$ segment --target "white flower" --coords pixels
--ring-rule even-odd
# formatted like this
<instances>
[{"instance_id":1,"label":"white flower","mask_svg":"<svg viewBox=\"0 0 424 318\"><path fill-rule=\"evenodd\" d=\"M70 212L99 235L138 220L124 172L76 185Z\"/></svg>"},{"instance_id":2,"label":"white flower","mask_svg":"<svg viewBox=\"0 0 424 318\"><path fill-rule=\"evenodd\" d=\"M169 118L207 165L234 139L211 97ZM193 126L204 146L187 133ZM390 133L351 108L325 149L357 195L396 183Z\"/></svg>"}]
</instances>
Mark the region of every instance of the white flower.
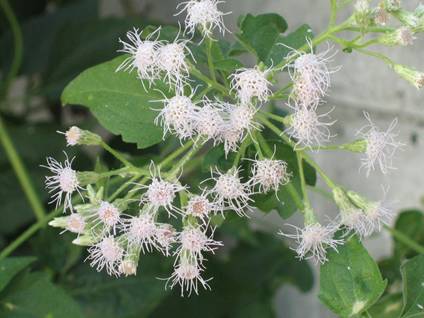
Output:
<instances>
[{"instance_id":1,"label":"white flower","mask_svg":"<svg viewBox=\"0 0 424 318\"><path fill-rule=\"evenodd\" d=\"M212 32L216 27L224 35L226 29L224 23L223 16L229 13L224 13L218 10L217 5L224 1L212 0L191 0L180 3L177 7L177 11L181 7L183 8L175 15L178 15L185 11L187 12L185 23L185 31L189 34L194 35L196 27L201 27L200 28L204 35L204 37L212 37Z\"/></svg>"},{"instance_id":2,"label":"white flower","mask_svg":"<svg viewBox=\"0 0 424 318\"><path fill-rule=\"evenodd\" d=\"M42 165L42 167L49 169L52 174L54 175L45 177L45 184L50 193L54 193L50 202L51 203L56 202L56 209L61 205L62 201L62 197L64 196L64 212L68 209L73 211L72 202L72 194L75 192L79 192L82 188L79 184L76 171L71 168L74 157L70 161L66 153L65 154L66 159L63 164L51 157L47 157L47 166Z\"/></svg>"},{"instance_id":3,"label":"white flower","mask_svg":"<svg viewBox=\"0 0 424 318\"><path fill-rule=\"evenodd\" d=\"M181 296L183 297L186 292L190 296L193 291L198 295L198 286L200 282L204 289L210 289L210 288L207 282L211 279L206 280L201 277L203 270L195 258L188 256L183 255L183 256L179 258L179 263L175 266L174 271L167 281L167 286L170 281L170 286L171 290L176 284L180 285L181 289Z\"/></svg>"},{"instance_id":4,"label":"white flower","mask_svg":"<svg viewBox=\"0 0 424 318\"><path fill-rule=\"evenodd\" d=\"M260 102L266 102L271 92L269 87L271 84L267 79L267 75L268 71L262 71L257 67L253 68L245 68L237 70L234 74L230 75L231 81L231 86L232 90L236 91L241 104L248 104L252 102L252 98L256 97Z\"/></svg>"},{"instance_id":5,"label":"white flower","mask_svg":"<svg viewBox=\"0 0 424 318\"><path fill-rule=\"evenodd\" d=\"M361 238L365 237L369 235L369 225L365 213L361 210L357 208L353 207L350 209L340 210L340 223L345 226L347 230L347 234L352 231L356 233Z\"/></svg>"},{"instance_id":6,"label":"white flower","mask_svg":"<svg viewBox=\"0 0 424 318\"><path fill-rule=\"evenodd\" d=\"M223 213L224 209L234 210L239 216L246 216L245 209L250 210L249 202L253 200L249 197L252 193L250 189L250 184L242 182L239 177L239 169L232 169L225 173L222 173L216 168L216 176L211 178L215 181L215 185L210 192L213 198L213 201L217 208Z\"/></svg>"},{"instance_id":7,"label":"white flower","mask_svg":"<svg viewBox=\"0 0 424 318\"><path fill-rule=\"evenodd\" d=\"M259 129L261 125L254 121L254 116L257 111L255 108L247 104L237 105L230 104L225 102L224 109L227 114L229 123L227 124L232 128L237 131L243 131L245 130L250 133L254 129Z\"/></svg>"},{"instance_id":8,"label":"white flower","mask_svg":"<svg viewBox=\"0 0 424 318\"><path fill-rule=\"evenodd\" d=\"M414 40L416 39L413 34L413 33L410 28L406 27L400 27L396 32L397 39L399 44L403 46L413 45Z\"/></svg>"},{"instance_id":9,"label":"white flower","mask_svg":"<svg viewBox=\"0 0 424 318\"><path fill-rule=\"evenodd\" d=\"M324 142L328 142L331 137L333 137L328 127L334 124L336 122L327 122L321 121L322 118L329 117L328 115L331 111L321 115L318 115L314 109L303 107L298 107L292 116L290 126L284 131L290 136L296 140L296 148L306 147L319 146Z\"/></svg>"},{"instance_id":10,"label":"white flower","mask_svg":"<svg viewBox=\"0 0 424 318\"><path fill-rule=\"evenodd\" d=\"M138 216L134 216L127 220L125 226L125 230L128 240L131 245L139 246L143 253L150 252L152 251L152 247L157 248L156 237L158 226L155 221L153 214L148 212L143 212Z\"/></svg>"},{"instance_id":11,"label":"white flower","mask_svg":"<svg viewBox=\"0 0 424 318\"><path fill-rule=\"evenodd\" d=\"M159 28L147 36L145 40L141 40L141 31L134 27L133 31L128 31L126 35L129 41L129 42L122 41L120 38L119 42L124 46L119 52L127 53L131 55L125 59L117 69L116 71L120 71L122 70L130 72L135 69L137 70L138 77L142 80L147 80L150 86L155 79L158 79L158 51L162 44L157 40L159 36L160 28ZM144 82L142 81L143 85L144 87Z\"/></svg>"},{"instance_id":12,"label":"white flower","mask_svg":"<svg viewBox=\"0 0 424 318\"><path fill-rule=\"evenodd\" d=\"M140 204L147 203L150 208L155 211L162 207L168 212L169 216L174 216L173 212L181 212L172 204L175 198L177 193L186 189L176 181L172 182L166 181L161 178L160 171L154 167L153 161L150 167L152 180L151 184L147 186L143 185L139 185L139 189L148 189L141 197Z\"/></svg>"},{"instance_id":13,"label":"white flower","mask_svg":"<svg viewBox=\"0 0 424 318\"><path fill-rule=\"evenodd\" d=\"M159 224L157 227L155 235L156 240L159 245L160 249L166 257L169 255L169 251L172 246L172 244L176 242L176 231L174 227L170 224L169 224L163 223L165 224Z\"/></svg>"},{"instance_id":14,"label":"white flower","mask_svg":"<svg viewBox=\"0 0 424 318\"><path fill-rule=\"evenodd\" d=\"M114 236L109 236L104 238L98 243L92 246L88 249L89 253L88 259L91 261L89 266L95 267L97 271L102 271L106 266L106 270L109 275L118 276L121 274L119 267L121 263L121 260L124 254L124 249L120 246L119 242L115 240Z\"/></svg>"},{"instance_id":15,"label":"white flower","mask_svg":"<svg viewBox=\"0 0 424 318\"><path fill-rule=\"evenodd\" d=\"M178 89L176 90L181 90L185 83L187 82L189 74L189 69L188 64L186 60L186 53L192 56L191 52L187 46L187 40L179 39L178 41L178 35L174 42L165 44L158 49L158 65L160 70L164 75L166 80L168 81L169 85L173 85Z\"/></svg>"},{"instance_id":16,"label":"white flower","mask_svg":"<svg viewBox=\"0 0 424 318\"><path fill-rule=\"evenodd\" d=\"M371 120L369 113L364 112L365 117L369 123L358 131L357 134L358 135L366 140L367 146L365 154L361 161L361 168L365 168L367 177L373 169L374 171L377 165L383 174L385 174L391 169L395 169L392 165L393 156L394 156L397 149L404 145L394 139L399 135L393 132L397 124L397 119L393 120L386 131L381 131Z\"/></svg>"},{"instance_id":17,"label":"white flower","mask_svg":"<svg viewBox=\"0 0 424 318\"><path fill-rule=\"evenodd\" d=\"M181 140L192 137L194 133L194 119L196 106L191 99L192 96L189 97L177 94L177 95L169 99L165 98L164 102L164 106L155 120L155 124L158 124L159 120L164 130L164 135L169 132L176 135Z\"/></svg>"},{"instance_id":18,"label":"white flower","mask_svg":"<svg viewBox=\"0 0 424 318\"><path fill-rule=\"evenodd\" d=\"M97 209L95 214L91 216L96 222L97 223L101 222L100 223L106 226L106 230L111 230L114 234L116 233L116 229L118 225L122 224L122 222L119 209L113 204L110 203L105 201L102 201Z\"/></svg>"},{"instance_id":19,"label":"white flower","mask_svg":"<svg viewBox=\"0 0 424 318\"><path fill-rule=\"evenodd\" d=\"M58 133L65 135L66 143L67 141L67 146L73 146L77 145L81 137L82 133L81 129L75 126L73 126L69 128L65 133L58 131Z\"/></svg>"},{"instance_id":20,"label":"white flower","mask_svg":"<svg viewBox=\"0 0 424 318\"><path fill-rule=\"evenodd\" d=\"M194 119L194 123L196 132L200 135L206 138L206 140L214 140L214 142L220 141L221 136L225 123L222 117L222 105L217 102L213 102L205 97L203 101L203 105L196 113Z\"/></svg>"},{"instance_id":21,"label":"white flower","mask_svg":"<svg viewBox=\"0 0 424 318\"><path fill-rule=\"evenodd\" d=\"M233 151L237 151L240 142L244 139L245 135L243 130L239 130L233 129L227 122L223 127L222 131L221 132L221 138L220 138L224 143L224 148L225 156L227 157L229 152Z\"/></svg>"},{"instance_id":22,"label":"white flower","mask_svg":"<svg viewBox=\"0 0 424 318\"><path fill-rule=\"evenodd\" d=\"M342 240L333 239L334 232L338 228L332 225L323 226L317 222L312 224L306 225L302 228L290 225L296 230L296 234L287 234L280 232L279 234L286 237L294 239L297 241L298 245L295 250L298 255L299 259L311 259L317 263L323 263L327 261L326 252L327 247L337 250L337 245L343 244Z\"/></svg>"},{"instance_id":23,"label":"white flower","mask_svg":"<svg viewBox=\"0 0 424 318\"><path fill-rule=\"evenodd\" d=\"M305 53L300 51L294 50L288 55L288 59L298 56L294 62L288 66L290 76L293 82L293 89L290 98L297 105L310 108L316 108L318 105L322 97L324 97L331 83L330 74L336 72L339 68L330 69L327 65L329 63L336 53L329 54L332 48L328 46L327 50L318 54L310 53ZM313 52L312 46L310 43L310 51Z\"/></svg>"},{"instance_id":24,"label":"white flower","mask_svg":"<svg viewBox=\"0 0 424 318\"><path fill-rule=\"evenodd\" d=\"M259 185L260 192L266 193L271 189L275 191L278 191L280 185L284 185L288 183L292 175L287 169L288 169L287 163L283 160L263 159L261 160L255 160L252 169L252 181L253 185Z\"/></svg>"},{"instance_id":25,"label":"white flower","mask_svg":"<svg viewBox=\"0 0 424 318\"><path fill-rule=\"evenodd\" d=\"M185 253L189 253L193 257L201 261L203 261L202 252L213 252L219 247L217 246L222 246L222 243L213 239L214 230L209 237L206 233L206 227L203 227L190 225L184 227L182 231L178 236L178 240L181 244L177 250L176 254L181 256Z\"/></svg>"},{"instance_id":26,"label":"white flower","mask_svg":"<svg viewBox=\"0 0 424 318\"><path fill-rule=\"evenodd\" d=\"M210 214L214 212L216 208L212 202L211 203L205 194L204 192L203 194L199 195L195 195L190 198L185 209L186 214L189 215L196 217L200 219L205 223L210 216Z\"/></svg>"},{"instance_id":27,"label":"white flower","mask_svg":"<svg viewBox=\"0 0 424 318\"><path fill-rule=\"evenodd\" d=\"M84 233L86 225L86 223L84 219L80 214L76 213L71 213L67 218L66 226L66 230L67 230L73 233L82 234Z\"/></svg>"},{"instance_id":28,"label":"white flower","mask_svg":"<svg viewBox=\"0 0 424 318\"><path fill-rule=\"evenodd\" d=\"M133 260L127 259L129 260L122 260L121 265L120 263L119 269L120 273L126 276L128 276L135 275L137 271L137 265Z\"/></svg>"}]
</instances>

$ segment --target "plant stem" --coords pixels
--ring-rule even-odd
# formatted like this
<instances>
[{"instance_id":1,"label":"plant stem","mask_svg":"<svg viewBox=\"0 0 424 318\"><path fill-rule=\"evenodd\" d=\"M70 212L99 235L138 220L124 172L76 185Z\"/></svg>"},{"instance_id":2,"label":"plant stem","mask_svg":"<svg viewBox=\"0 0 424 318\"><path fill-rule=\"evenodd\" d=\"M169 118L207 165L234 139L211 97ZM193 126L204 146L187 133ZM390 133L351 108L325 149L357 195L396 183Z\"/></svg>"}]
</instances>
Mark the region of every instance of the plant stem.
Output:
<instances>
[{"instance_id":1,"label":"plant stem","mask_svg":"<svg viewBox=\"0 0 424 318\"><path fill-rule=\"evenodd\" d=\"M209 86L220 92L225 96L230 96L229 91L222 85L216 82L215 82L208 77L206 76L198 70L197 69L193 64L189 63L190 73L190 74L204 82Z\"/></svg>"},{"instance_id":2,"label":"plant stem","mask_svg":"<svg viewBox=\"0 0 424 318\"><path fill-rule=\"evenodd\" d=\"M160 168L164 168L165 167L169 164L176 158L188 149L194 144L194 140L189 140L189 141L164 158L160 164L158 165Z\"/></svg>"},{"instance_id":3,"label":"plant stem","mask_svg":"<svg viewBox=\"0 0 424 318\"><path fill-rule=\"evenodd\" d=\"M337 0L330 0L330 12L329 27L330 27L334 26L336 22L337 12Z\"/></svg>"},{"instance_id":4,"label":"plant stem","mask_svg":"<svg viewBox=\"0 0 424 318\"><path fill-rule=\"evenodd\" d=\"M304 160L314 168L320 175L330 189L333 189L337 187L337 185L333 182L331 178L327 176L320 166L313 160L307 155L304 153L302 153Z\"/></svg>"},{"instance_id":5,"label":"plant stem","mask_svg":"<svg viewBox=\"0 0 424 318\"><path fill-rule=\"evenodd\" d=\"M384 225L384 228L395 238L402 243L406 245L415 251L420 254L424 254L424 247L412 240L407 236L401 232L395 229L388 226Z\"/></svg>"},{"instance_id":6,"label":"plant stem","mask_svg":"<svg viewBox=\"0 0 424 318\"><path fill-rule=\"evenodd\" d=\"M61 209L57 209L52 212L41 219L26 230L17 238L10 244L4 249L2 251L0 254L0 260L4 259L5 258L9 255L17 248L22 244L40 229L45 226L48 222L56 216L60 214L61 214L62 210Z\"/></svg>"},{"instance_id":7,"label":"plant stem","mask_svg":"<svg viewBox=\"0 0 424 318\"><path fill-rule=\"evenodd\" d=\"M122 162L125 166L132 167L133 167L133 164L126 159L124 157L121 153L109 146L108 144L103 141L102 141L100 145L102 146L104 150L105 150L115 157L117 159Z\"/></svg>"},{"instance_id":8,"label":"plant stem","mask_svg":"<svg viewBox=\"0 0 424 318\"><path fill-rule=\"evenodd\" d=\"M37 219L39 220L43 219L44 215L46 214L43 206L39 198L31 181L30 182L30 177L20 157L15 148L1 117L0 118L0 140L2 145L18 179L23 190L26 196Z\"/></svg>"},{"instance_id":9,"label":"plant stem","mask_svg":"<svg viewBox=\"0 0 424 318\"><path fill-rule=\"evenodd\" d=\"M214 67L214 63L212 57L212 49L213 41L211 38L207 37L207 59L209 71L209 73L213 81L213 82L217 83L216 76Z\"/></svg>"},{"instance_id":10,"label":"plant stem","mask_svg":"<svg viewBox=\"0 0 424 318\"><path fill-rule=\"evenodd\" d=\"M304 172L303 161L303 157L302 153L298 152L296 152L296 155L299 172L300 182L302 195L303 197L303 201L304 205L306 208L310 208L311 205L309 199L308 193L306 188L306 184Z\"/></svg>"},{"instance_id":11,"label":"plant stem","mask_svg":"<svg viewBox=\"0 0 424 318\"><path fill-rule=\"evenodd\" d=\"M202 144L201 142L201 138L197 138L197 139L194 143L190 151L185 154L179 161L175 167L170 171L168 176L167 177L171 179L175 178L180 171L183 167L196 153L201 147L198 146Z\"/></svg>"},{"instance_id":12,"label":"plant stem","mask_svg":"<svg viewBox=\"0 0 424 318\"><path fill-rule=\"evenodd\" d=\"M10 25L13 36L14 42L14 54L10 69L7 75L4 80L3 84L0 90L0 100L7 94L9 87L14 79L17 75L22 62L23 51L22 50L23 45L22 34L21 28L15 15L7 0L0 0L0 6L4 12L5 16L8 21Z\"/></svg>"}]
</instances>

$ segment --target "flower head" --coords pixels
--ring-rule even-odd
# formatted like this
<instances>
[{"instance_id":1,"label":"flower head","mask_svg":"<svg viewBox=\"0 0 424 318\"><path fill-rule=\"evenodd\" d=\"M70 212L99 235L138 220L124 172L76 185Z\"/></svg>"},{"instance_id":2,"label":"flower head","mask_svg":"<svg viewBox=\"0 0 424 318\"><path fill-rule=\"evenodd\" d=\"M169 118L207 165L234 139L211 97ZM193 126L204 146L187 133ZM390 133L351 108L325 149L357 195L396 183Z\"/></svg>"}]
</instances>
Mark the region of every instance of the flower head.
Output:
<instances>
[{"instance_id":1,"label":"flower head","mask_svg":"<svg viewBox=\"0 0 424 318\"><path fill-rule=\"evenodd\" d=\"M185 27L185 32L193 35L197 27L199 27L203 33L205 37L212 37L212 32L216 27L223 35L226 29L223 20L223 16L227 14L222 12L218 10L217 5L223 1L215 0L191 0L180 3L177 7L177 11L181 7L183 8L175 15L178 15L185 11L186 11Z\"/></svg>"},{"instance_id":2,"label":"flower head","mask_svg":"<svg viewBox=\"0 0 424 318\"><path fill-rule=\"evenodd\" d=\"M203 194L199 195L195 195L189 199L189 200L185 209L186 214L189 215L196 217L200 219L205 223L208 218L209 218L211 213L215 211L215 207L213 203L209 201L209 200L204 192Z\"/></svg>"},{"instance_id":3,"label":"flower head","mask_svg":"<svg viewBox=\"0 0 424 318\"><path fill-rule=\"evenodd\" d=\"M264 193L268 192L270 190L278 191L280 185L287 184L290 180L292 174L287 171L288 167L286 162L282 160L264 159L260 160L254 160L252 171L253 177L252 179L253 185L259 185L259 190Z\"/></svg>"},{"instance_id":4,"label":"flower head","mask_svg":"<svg viewBox=\"0 0 424 318\"><path fill-rule=\"evenodd\" d=\"M107 236L98 243L92 246L88 249L89 253L88 259L90 260L90 266L95 267L98 272L106 268L106 270L109 275L118 276L122 273L119 268L122 258L124 254L124 250L116 239L112 236Z\"/></svg>"},{"instance_id":5,"label":"flower head","mask_svg":"<svg viewBox=\"0 0 424 318\"><path fill-rule=\"evenodd\" d=\"M320 115L313 109L302 107L297 107L292 117L290 127L286 128L286 133L296 140L296 147L311 147L315 145L320 146L323 142L327 142L332 136L328 127L334 124L336 122L326 122L322 121L322 118L329 117L328 115L331 111L324 114Z\"/></svg>"},{"instance_id":6,"label":"flower head","mask_svg":"<svg viewBox=\"0 0 424 318\"><path fill-rule=\"evenodd\" d=\"M152 247L157 248L156 237L158 226L155 221L153 213L146 212L142 213L138 216L134 216L127 220L125 226L125 230L129 243L136 246L140 247L143 253L150 252L152 251Z\"/></svg>"},{"instance_id":7,"label":"flower head","mask_svg":"<svg viewBox=\"0 0 424 318\"><path fill-rule=\"evenodd\" d=\"M129 41L127 42L120 39L119 42L124 46L119 52L131 54L119 66L116 71L120 71L122 70L131 72L136 69L139 79L148 81L149 85L156 79L158 79L158 51L162 44L157 40L159 36L160 28L159 28L153 32L143 40L141 38L142 31L139 31L136 27L132 31L128 31L126 35Z\"/></svg>"},{"instance_id":8,"label":"flower head","mask_svg":"<svg viewBox=\"0 0 424 318\"><path fill-rule=\"evenodd\" d=\"M74 159L73 157L70 161L66 153L65 154L66 159L64 163L61 163L51 157L47 157L47 166L42 165L42 167L49 169L52 174L54 175L45 177L45 184L50 193L54 193L50 202L51 203L56 202L56 209L62 202L62 197L64 197L64 212L68 209L72 211L73 209L71 200L73 192L78 192L82 189L79 183L76 171L72 169L72 163Z\"/></svg>"},{"instance_id":9,"label":"flower head","mask_svg":"<svg viewBox=\"0 0 424 318\"><path fill-rule=\"evenodd\" d=\"M170 224L163 223L165 224L159 224L157 227L155 235L156 241L160 249L164 254L165 256L169 256L169 251L173 244L177 241L176 236L176 231L174 227Z\"/></svg>"},{"instance_id":10,"label":"flower head","mask_svg":"<svg viewBox=\"0 0 424 318\"><path fill-rule=\"evenodd\" d=\"M225 124L224 120L221 115L223 110L220 103L214 102L204 97L203 106L196 113L194 119L194 125L196 132L200 135L204 137L208 140L214 140L214 142L220 141L221 135L223 129Z\"/></svg>"},{"instance_id":11,"label":"flower head","mask_svg":"<svg viewBox=\"0 0 424 318\"><path fill-rule=\"evenodd\" d=\"M253 68L246 68L240 69L230 76L231 78L231 84L232 90L236 91L241 104L250 104L253 98L257 98L261 102L266 102L268 98L271 93L270 87L271 83L268 81L267 76L268 71L262 71L257 67Z\"/></svg>"},{"instance_id":12,"label":"flower head","mask_svg":"<svg viewBox=\"0 0 424 318\"><path fill-rule=\"evenodd\" d=\"M73 146L77 145L81 137L82 131L81 133L81 129L75 126L71 126L65 133L63 133L65 136L67 144L67 146Z\"/></svg>"},{"instance_id":13,"label":"flower head","mask_svg":"<svg viewBox=\"0 0 424 318\"><path fill-rule=\"evenodd\" d=\"M364 157L361 160L361 168L365 168L367 176L378 166L384 175L391 169L395 169L392 165L392 161L396 151L396 150L403 145L395 140L398 135L393 132L397 124L397 119L393 120L386 131L381 131L372 121L369 113L365 112L363 113L369 124L359 130L357 134L366 140L367 145Z\"/></svg>"},{"instance_id":14,"label":"flower head","mask_svg":"<svg viewBox=\"0 0 424 318\"><path fill-rule=\"evenodd\" d=\"M289 55L288 58L298 56L292 64L288 66L290 76L293 82L293 90L290 99L294 101L296 105L311 108L316 108L326 93L330 86L331 82L330 75L338 70L338 68L329 68L328 64L332 59L336 53L330 53L332 48L328 47L326 51L317 54L313 53L312 43L310 45L310 49L311 53L303 53L294 49Z\"/></svg>"},{"instance_id":15,"label":"flower head","mask_svg":"<svg viewBox=\"0 0 424 318\"><path fill-rule=\"evenodd\" d=\"M67 215L66 230L67 230L73 233L82 234L84 233L86 225L86 223L84 219L80 214L76 213L71 213L68 217Z\"/></svg>"},{"instance_id":16,"label":"flower head","mask_svg":"<svg viewBox=\"0 0 424 318\"><path fill-rule=\"evenodd\" d=\"M297 248L295 250L300 259L311 259L317 263L323 263L327 261L326 252L327 247L337 250L337 245L342 244L342 240L333 239L334 232L336 231L337 227L330 225L324 226L318 223L312 223L314 224L305 225L304 228L300 228L293 226L296 230L296 234L287 234L280 232L279 234L296 240L298 244Z\"/></svg>"},{"instance_id":17,"label":"flower head","mask_svg":"<svg viewBox=\"0 0 424 318\"><path fill-rule=\"evenodd\" d=\"M177 250L175 254L181 255L185 253L189 253L193 257L201 261L203 261L202 252L213 252L219 247L217 246L222 246L222 243L213 239L214 230L209 237L206 233L206 227L190 225L184 227L182 231L178 236L178 240L181 244Z\"/></svg>"},{"instance_id":18,"label":"flower head","mask_svg":"<svg viewBox=\"0 0 424 318\"><path fill-rule=\"evenodd\" d=\"M97 210L95 215L93 215L96 221L99 222L105 226L106 226L106 229L111 230L114 234L116 233L116 229L118 225L122 224L122 222L120 214L121 213L117 206L111 203L104 201L103 200Z\"/></svg>"},{"instance_id":19,"label":"flower head","mask_svg":"<svg viewBox=\"0 0 424 318\"><path fill-rule=\"evenodd\" d=\"M222 212L226 209L234 210L239 216L246 216L245 209L251 210L249 202L253 200L249 197L252 194L249 183L243 183L239 177L239 169L232 169L222 174L217 168L216 170L216 176L211 178L215 181L215 185L210 192L213 197L213 201L217 208Z\"/></svg>"},{"instance_id":20,"label":"flower head","mask_svg":"<svg viewBox=\"0 0 424 318\"><path fill-rule=\"evenodd\" d=\"M190 97L185 96L177 94L177 95L169 99L166 98L164 101L164 107L160 111L159 115L155 118L155 125L160 121L164 129L164 135L169 132L176 135L181 140L192 137L194 133L194 119L196 106L192 101Z\"/></svg>"}]
</instances>

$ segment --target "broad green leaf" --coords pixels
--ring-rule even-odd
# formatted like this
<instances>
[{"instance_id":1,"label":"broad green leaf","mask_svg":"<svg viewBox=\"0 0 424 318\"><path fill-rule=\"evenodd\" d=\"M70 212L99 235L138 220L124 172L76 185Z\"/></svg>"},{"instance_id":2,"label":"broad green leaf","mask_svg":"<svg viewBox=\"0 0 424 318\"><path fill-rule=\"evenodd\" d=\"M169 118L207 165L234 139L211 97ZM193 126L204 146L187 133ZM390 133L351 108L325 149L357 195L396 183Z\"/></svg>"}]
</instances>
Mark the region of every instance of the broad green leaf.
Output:
<instances>
[{"instance_id":1,"label":"broad green leaf","mask_svg":"<svg viewBox=\"0 0 424 318\"><path fill-rule=\"evenodd\" d=\"M55 317L66 318L84 318L77 303L61 288L52 284L47 274L39 272L35 273L28 273L16 279L5 289L1 295L0 302L4 305L0 307L0 316L6 318L20 318L24 317L39 318Z\"/></svg>"},{"instance_id":2,"label":"broad green leaf","mask_svg":"<svg viewBox=\"0 0 424 318\"><path fill-rule=\"evenodd\" d=\"M180 298L179 290L175 290L157 309L151 316L156 318L169 317L170 312L184 313L184 318L198 318L200 313L202 318L253 317L275 317L273 299L277 290L285 283L292 283L304 292L311 289L313 282L312 271L306 262L300 262L295 258L295 254L280 241L271 235L256 232L254 242L241 241L226 258L213 257L209 259L204 275L205 278L214 277L209 283L213 292L199 290L199 295L194 298Z\"/></svg>"},{"instance_id":3,"label":"broad green leaf","mask_svg":"<svg viewBox=\"0 0 424 318\"><path fill-rule=\"evenodd\" d=\"M402 297L401 293L396 293L394 294L389 294L383 297L367 311L373 318L398 318L401 312L403 303L402 302ZM365 314L363 318L367 317Z\"/></svg>"},{"instance_id":4,"label":"broad green leaf","mask_svg":"<svg viewBox=\"0 0 424 318\"><path fill-rule=\"evenodd\" d=\"M0 261L0 291L2 291L13 278L17 274L36 260L32 257L10 257Z\"/></svg>"},{"instance_id":5,"label":"broad green leaf","mask_svg":"<svg viewBox=\"0 0 424 318\"><path fill-rule=\"evenodd\" d=\"M320 267L320 290L319 297L322 302L334 312L341 317L354 317L366 310L380 298L385 289L387 282L383 280L377 265L356 237L351 237L344 245L338 248L338 252L333 250L328 250L328 261Z\"/></svg>"},{"instance_id":6,"label":"broad green leaf","mask_svg":"<svg viewBox=\"0 0 424 318\"><path fill-rule=\"evenodd\" d=\"M404 318L420 317L424 317L424 255L419 255L407 261L401 266L401 270L403 283L403 301L404 305L401 317Z\"/></svg>"},{"instance_id":7,"label":"broad green leaf","mask_svg":"<svg viewBox=\"0 0 424 318\"><path fill-rule=\"evenodd\" d=\"M395 229L401 232L412 240L420 244L424 244L424 212L417 210L407 210L402 212L401 212L396 221L395 225ZM395 246L394 249L395 257L402 259L406 257L411 257L417 254L406 245L401 242L394 237Z\"/></svg>"},{"instance_id":8,"label":"broad green leaf","mask_svg":"<svg viewBox=\"0 0 424 318\"><path fill-rule=\"evenodd\" d=\"M138 148L146 148L162 141L162 129L154 124L154 120L158 113L151 108L160 107L160 103L152 103L151 100L156 100L163 99L160 93L152 89L145 91L140 80L136 76L135 72L130 73L126 72L116 72L117 68L127 56L121 56L110 61L88 69L82 73L67 86L62 95L62 103L82 105L88 107L93 114L105 128L114 134L121 135L123 140L127 142L137 143Z\"/></svg>"}]
</instances>

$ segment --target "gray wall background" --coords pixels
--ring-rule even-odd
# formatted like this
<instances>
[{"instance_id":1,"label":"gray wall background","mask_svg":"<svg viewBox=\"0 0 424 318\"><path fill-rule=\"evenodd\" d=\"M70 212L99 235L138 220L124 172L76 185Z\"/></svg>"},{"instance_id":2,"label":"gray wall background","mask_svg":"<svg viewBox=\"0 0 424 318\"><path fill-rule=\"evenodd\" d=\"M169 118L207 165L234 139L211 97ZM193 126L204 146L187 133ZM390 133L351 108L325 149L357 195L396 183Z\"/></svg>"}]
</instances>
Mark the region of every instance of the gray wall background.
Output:
<instances>
[{"instance_id":1,"label":"gray wall background","mask_svg":"<svg viewBox=\"0 0 424 318\"><path fill-rule=\"evenodd\" d=\"M338 135L332 142L339 143L353 140L356 130L364 125L363 110L370 111L372 118L385 129L396 116L399 120L399 139L406 145L396 156L395 165L399 168L388 175L375 172L368 178L358 172L359 164L359 156L336 152L322 152L313 155L331 177L347 187L357 190L371 198L378 199L382 196L381 185L391 186L387 199L393 203L396 209L422 206L424 191L424 90L419 91L398 77L383 63L370 57L357 54L345 54L339 51L334 60L334 65L342 65L342 69L333 76L333 83L328 102L328 106L336 106L332 117L338 120L332 131ZM283 15L287 21L291 30L304 23L308 23L316 34L324 30L328 21L329 8L327 0L229 0L221 6L226 11L232 11L232 14L225 17L225 24L233 31L239 14L274 12ZM281 289L275 300L276 306L280 317L289 318L299 318L332 317L331 313L321 306L317 297L319 287L317 282L313 291L307 294L301 294L295 288L288 286ZM180 1L170 0L127 0L137 11L149 10L149 15L165 22L176 21L174 15L176 4ZM397 61L424 71L423 51L424 42L422 36L417 39L412 47L381 50ZM389 255L391 251L391 240L385 232L366 241L366 245L377 259ZM335 207L317 196L313 196L315 210L323 216L336 214ZM120 15L123 11L120 2L115 0L103 0L103 15ZM276 222L284 223L276 214L266 216L259 216L258 223L274 231ZM410 0L403 1L406 8L414 9L419 1ZM295 218L287 221L292 223L301 222ZM417 139L415 143L411 143L413 138Z\"/></svg>"}]
</instances>

